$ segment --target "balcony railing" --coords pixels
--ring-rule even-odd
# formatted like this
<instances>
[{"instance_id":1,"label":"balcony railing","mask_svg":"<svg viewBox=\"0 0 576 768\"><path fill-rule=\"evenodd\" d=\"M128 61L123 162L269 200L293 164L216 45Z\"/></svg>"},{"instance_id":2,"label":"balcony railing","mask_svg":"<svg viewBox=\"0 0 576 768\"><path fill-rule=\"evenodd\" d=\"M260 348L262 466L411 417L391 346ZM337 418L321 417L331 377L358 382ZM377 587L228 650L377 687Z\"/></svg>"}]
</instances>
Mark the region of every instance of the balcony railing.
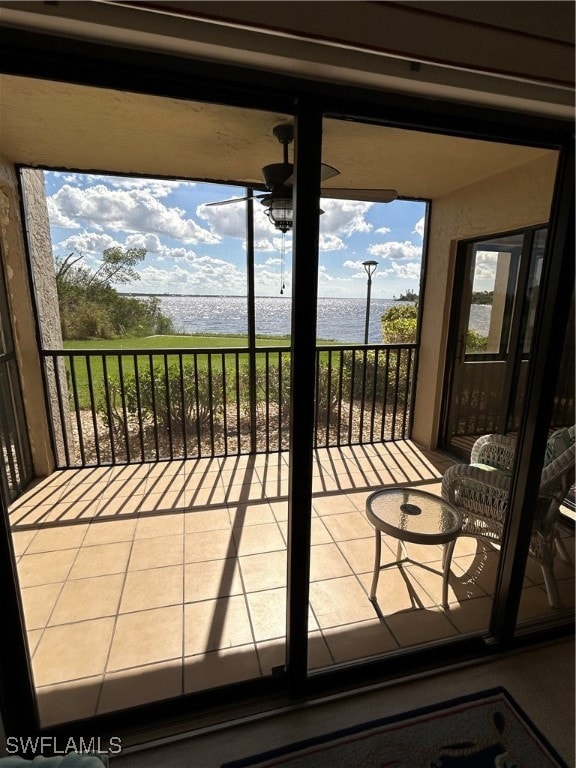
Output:
<instances>
[{"instance_id":1,"label":"balcony railing","mask_svg":"<svg viewBox=\"0 0 576 768\"><path fill-rule=\"evenodd\" d=\"M288 450L289 444L290 371L291 352L284 346L255 348L120 350L59 350L43 352L48 395L59 468L94 466ZM411 423L416 344L397 345L317 346L315 400L315 447L329 447L409 438Z\"/></svg>"}]
</instances>

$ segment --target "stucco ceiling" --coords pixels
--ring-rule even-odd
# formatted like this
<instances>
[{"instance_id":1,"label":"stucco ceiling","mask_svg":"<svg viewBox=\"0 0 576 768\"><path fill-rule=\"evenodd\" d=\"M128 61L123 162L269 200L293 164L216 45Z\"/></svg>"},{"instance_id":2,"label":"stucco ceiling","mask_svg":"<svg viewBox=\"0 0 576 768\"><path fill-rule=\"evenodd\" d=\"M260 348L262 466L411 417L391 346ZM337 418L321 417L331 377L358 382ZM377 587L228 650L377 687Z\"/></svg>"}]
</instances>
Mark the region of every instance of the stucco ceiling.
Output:
<instances>
[{"instance_id":1,"label":"stucco ceiling","mask_svg":"<svg viewBox=\"0 0 576 768\"><path fill-rule=\"evenodd\" d=\"M261 169L263 165L282 161L282 149L271 132L276 123L291 122L291 116L31 79L3 75L0 80L0 151L5 158L16 163L62 168L258 184L262 182ZM546 150L472 140L331 119L325 119L323 142L323 160L342 172L325 186L357 188L395 188L401 196L433 199L537 158Z\"/></svg>"}]
</instances>

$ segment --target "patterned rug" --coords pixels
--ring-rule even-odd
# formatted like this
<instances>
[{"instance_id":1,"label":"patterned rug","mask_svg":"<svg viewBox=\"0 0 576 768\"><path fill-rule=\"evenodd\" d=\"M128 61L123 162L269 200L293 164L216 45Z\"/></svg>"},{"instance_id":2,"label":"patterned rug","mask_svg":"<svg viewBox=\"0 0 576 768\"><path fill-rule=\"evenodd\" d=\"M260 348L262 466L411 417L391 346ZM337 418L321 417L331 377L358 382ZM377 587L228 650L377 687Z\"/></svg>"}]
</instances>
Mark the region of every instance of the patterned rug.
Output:
<instances>
[{"instance_id":1,"label":"patterned rug","mask_svg":"<svg viewBox=\"0 0 576 768\"><path fill-rule=\"evenodd\" d=\"M402 768L568 768L568 766L539 732L505 689L496 688L385 719L375 721L283 747L275 750L224 764L222 768Z\"/></svg>"}]
</instances>

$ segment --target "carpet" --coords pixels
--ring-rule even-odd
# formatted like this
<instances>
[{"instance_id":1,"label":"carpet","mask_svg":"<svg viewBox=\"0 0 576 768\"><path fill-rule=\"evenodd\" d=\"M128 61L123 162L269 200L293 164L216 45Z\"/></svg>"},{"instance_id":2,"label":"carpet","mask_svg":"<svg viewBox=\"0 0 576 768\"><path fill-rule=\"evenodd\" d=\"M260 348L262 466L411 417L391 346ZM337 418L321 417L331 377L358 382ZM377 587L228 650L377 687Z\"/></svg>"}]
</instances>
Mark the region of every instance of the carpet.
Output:
<instances>
[{"instance_id":1,"label":"carpet","mask_svg":"<svg viewBox=\"0 0 576 768\"><path fill-rule=\"evenodd\" d=\"M224 764L222 768L357 768L569 768L504 688L495 688L435 705L353 727Z\"/></svg>"}]
</instances>

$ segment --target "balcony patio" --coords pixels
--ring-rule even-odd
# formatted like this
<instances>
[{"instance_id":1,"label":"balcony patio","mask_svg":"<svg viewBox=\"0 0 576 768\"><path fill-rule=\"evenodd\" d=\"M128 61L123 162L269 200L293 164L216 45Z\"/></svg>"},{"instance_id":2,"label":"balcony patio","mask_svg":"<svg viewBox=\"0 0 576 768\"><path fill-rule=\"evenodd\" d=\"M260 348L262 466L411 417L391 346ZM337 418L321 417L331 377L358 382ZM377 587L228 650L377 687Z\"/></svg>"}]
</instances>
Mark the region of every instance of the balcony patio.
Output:
<instances>
[{"instance_id":1,"label":"balcony patio","mask_svg":"<svg viewBox=\"0 0 576 768\"><path fill-rule=\"evenodd\" d=\"M9 510L34 677L42 723L47 725L267 675L284 662L285 625L288 453L192 459L146 464L61 470L32 486ZM378 597L382 618L368 598L373 566L374 533L364 514L366 497L378 486L408 485L438 493L443 472L453 462L444 455L421 449L409 440L315 450L314 471L309 629L309 667L316 669L484 629L488 626L498 560L498 551L471 538L459 538L454 554L447 609L441 608L441 547L407 545L409 554L421 564L389 568L379 578ZM520 622L559 613L549 606L539 565L529 560L520 610ZM565 534L573 564L557 561L555 569L565 607L574 603L574 536L567 527ZM395 561L395 542L384 539L383 561Z\"/></svg>"}]
</instances>

